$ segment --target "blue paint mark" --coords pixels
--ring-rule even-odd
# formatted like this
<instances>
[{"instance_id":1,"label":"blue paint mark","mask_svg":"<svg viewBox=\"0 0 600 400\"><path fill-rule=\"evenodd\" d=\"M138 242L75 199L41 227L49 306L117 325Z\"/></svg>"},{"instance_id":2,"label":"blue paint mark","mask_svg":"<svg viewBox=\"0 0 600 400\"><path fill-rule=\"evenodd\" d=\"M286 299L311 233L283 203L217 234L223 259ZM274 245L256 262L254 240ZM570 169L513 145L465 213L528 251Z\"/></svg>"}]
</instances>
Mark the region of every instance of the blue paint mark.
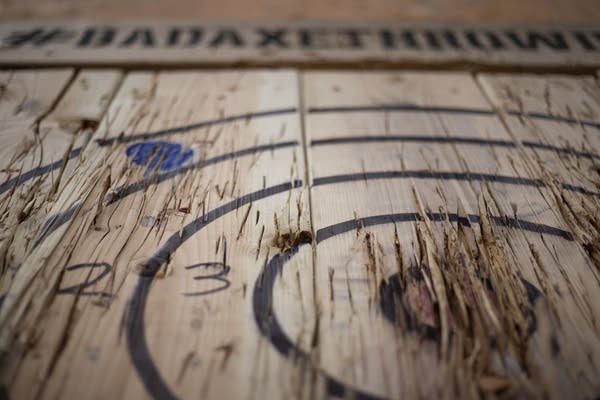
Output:
<instances>
[{"instance_id":1,"label":"blue paint mark","mask_svg":"<svg viewBox=\"0 0 600 400\"><path fill-rule=\"evenodd\" d=\"M179 143L163 141L149 141L147 142L136 143L127 147L126 151L126 155L131 158L134 164L142 166L147 166L146 174L156 171L165 172L175 170L183 166L194 157L194 150L186 147Z\"/></svg>"}]
</instances>

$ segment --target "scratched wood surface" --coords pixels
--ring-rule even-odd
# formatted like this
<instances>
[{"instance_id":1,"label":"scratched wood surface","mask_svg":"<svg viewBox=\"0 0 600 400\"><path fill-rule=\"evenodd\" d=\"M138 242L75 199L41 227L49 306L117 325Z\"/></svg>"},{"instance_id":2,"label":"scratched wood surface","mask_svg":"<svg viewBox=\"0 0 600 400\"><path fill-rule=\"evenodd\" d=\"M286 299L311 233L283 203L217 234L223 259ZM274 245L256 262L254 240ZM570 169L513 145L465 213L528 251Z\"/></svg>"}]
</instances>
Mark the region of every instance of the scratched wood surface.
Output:
<instances>
[{"instance_id":1,"label":"scratched wood surface","mask_svg":"<svg viewBox=\"0 0 600 400\"><path fill-rule=\"evenodd\" d=\"M599 228L600 90L597 77L514 74L250 70L153 72L59 69L8 71L0 73L1 256L0 297L0 394L5 398L426 398L597 398L600 394L600 342L597 321L600 313Z\"/></svg>"}]
</instances>

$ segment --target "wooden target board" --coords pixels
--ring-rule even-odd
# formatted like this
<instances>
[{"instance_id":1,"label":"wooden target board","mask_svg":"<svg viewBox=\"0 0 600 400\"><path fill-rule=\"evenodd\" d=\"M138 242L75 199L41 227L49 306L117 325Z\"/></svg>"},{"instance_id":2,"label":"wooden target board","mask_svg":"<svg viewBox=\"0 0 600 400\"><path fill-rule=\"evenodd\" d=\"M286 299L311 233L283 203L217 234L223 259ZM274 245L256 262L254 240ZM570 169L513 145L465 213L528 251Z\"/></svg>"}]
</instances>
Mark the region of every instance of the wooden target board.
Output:
<instances>
[{"instance_id":1,"label":"wooden target board","mask_svg":"<svg viewBox=\"0 0 600 400\"><path fill-rule=\"evenodd\" d=\"M0 397L13 399L48 398L363 398L597 398L600 394L600 216L600 88L593 70L562 73L440 71L399 68L360 71L311 68L236 68L161 70L63 67L0 70L0 249ZM596 67L598 62L579 55L579 66ZM555 59L551 62L568 70L568 62ZM33 60L30 50L22 50L23 60Z\"/></svg>"}]
</instances>

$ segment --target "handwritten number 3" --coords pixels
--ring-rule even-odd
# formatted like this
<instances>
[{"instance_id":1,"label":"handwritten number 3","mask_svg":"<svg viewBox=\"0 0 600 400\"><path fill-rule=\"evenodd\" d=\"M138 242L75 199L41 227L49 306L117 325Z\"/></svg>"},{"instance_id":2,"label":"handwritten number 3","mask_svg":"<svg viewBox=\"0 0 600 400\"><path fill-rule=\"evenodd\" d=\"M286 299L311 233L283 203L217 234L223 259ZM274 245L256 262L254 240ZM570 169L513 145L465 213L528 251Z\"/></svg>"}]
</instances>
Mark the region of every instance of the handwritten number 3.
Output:
<instances>
[{"instance_id":1,"label":"handwritten number 3","mask_svg":"<svg viewBox=\"0 0 600 400\"><path fill-rule=\"evenodd\" d=\"M230 266L226 265L221 262L205 262L184 267L187 270L198 268L203 268L216 267L220 268L220 271L209 275L200 275L193 278L195 280L215 280L221 282L221 285L215 288L202 291L194 292L187 292L182 294L185 296L201 296L211 294L227 289L231 284L229 280L225 276L230 272Z\"/></svg>"}]
</instances>

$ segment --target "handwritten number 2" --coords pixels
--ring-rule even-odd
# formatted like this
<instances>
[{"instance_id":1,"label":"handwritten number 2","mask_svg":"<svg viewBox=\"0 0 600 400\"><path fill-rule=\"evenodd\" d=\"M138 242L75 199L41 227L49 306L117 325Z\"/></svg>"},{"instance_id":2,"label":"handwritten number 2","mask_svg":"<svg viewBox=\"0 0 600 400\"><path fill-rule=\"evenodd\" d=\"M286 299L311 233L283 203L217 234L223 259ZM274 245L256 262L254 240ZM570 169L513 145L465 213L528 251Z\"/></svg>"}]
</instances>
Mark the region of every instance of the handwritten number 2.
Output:
<instances>
[{"instance_id":1,"label":"handwritten number 2","mask_svg":"<svg viewBox=\"0 0 600 400\"><path fill-rule=\"evenodd\" d=\"M107 263L83 263L81 264L77 264L66 268L66 271L70 271L77 270L83 268L104 268L100 274L94 278L85 282L64 288L57 291L58 294L74 294L91 296L96 295L96 296L107 297L109 298L113 296L109 293L98 291L83 291L83 289L92 286L102 279L105 276L110 273L111 265Z\"/></svg>"}]
</instances>

